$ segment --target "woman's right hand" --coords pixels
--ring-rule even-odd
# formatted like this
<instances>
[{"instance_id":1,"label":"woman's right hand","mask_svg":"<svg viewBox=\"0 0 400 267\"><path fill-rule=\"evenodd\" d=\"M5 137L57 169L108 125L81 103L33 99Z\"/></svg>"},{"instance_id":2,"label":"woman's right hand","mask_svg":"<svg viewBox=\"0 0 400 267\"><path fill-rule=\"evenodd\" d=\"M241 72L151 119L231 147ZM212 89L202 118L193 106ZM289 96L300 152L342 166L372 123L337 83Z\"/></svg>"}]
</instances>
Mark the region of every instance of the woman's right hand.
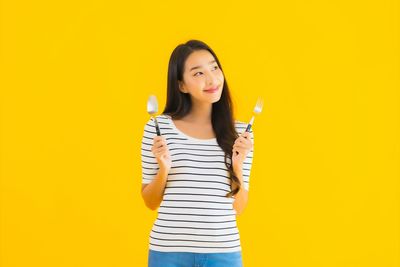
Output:
<instances>
[{"instance_id":1,"label":"woman's right hand","mask_svg":"<svg viewBox=\"0 0 400 267\"><path fill-rule=\"evenodd\" d=\"M161 136L155 136L153 140L153 145L151 150L154 156L155 156L160 168L165 169L163 170L169 171L171 167L172 163L171 157L169 151L166 141L165 137Z\"/></svg>"}]
</instances>

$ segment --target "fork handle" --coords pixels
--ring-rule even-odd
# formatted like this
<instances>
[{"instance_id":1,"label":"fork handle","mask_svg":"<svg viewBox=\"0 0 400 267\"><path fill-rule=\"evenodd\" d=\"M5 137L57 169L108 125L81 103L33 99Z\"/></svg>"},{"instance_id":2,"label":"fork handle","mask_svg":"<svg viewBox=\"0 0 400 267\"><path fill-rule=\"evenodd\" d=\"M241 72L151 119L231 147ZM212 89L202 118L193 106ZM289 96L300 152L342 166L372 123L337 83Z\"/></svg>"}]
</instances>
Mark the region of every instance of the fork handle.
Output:
<instances>
[{"instance_id":1,"label":"fork handle","mask_svg":"<svg viewBox=\"0 0 400 267\"><path fill-rule=\"evenodd\" d=\"M250 132L252 126L253 125L249 123L245 131L248 132Z\"/></svg>"},{"instance_id":2,"label":"fork handle","mask_svg":"<svg viewBox=\"0 0 400 267\"><path fill-rule=\"evenodd\" d=\"M248 124L246 129L245 132L250 132L252 125L252 124L254 121L254 116L253 116L249 124ZM240 154L237 152L236 150L236 154Z\"/></svg>"},{"instance_id":3,"label":"fork handle","mask_svg":"<svg viewBox=\"0 0 400 267\"><path fill-rule=\"evenodd\" d=\"M250 132L252 125L254 122L254 117L253 115L249 123L250 124L248 124L246 129L245 132Z\"/></svg>"},{"instance_id":4,"label":"fork handle","mask_svg":"<svg viewBox=\"0 0 400 267\"><path fill-rule=\"evenodd\" d=\"M157 134L157 136L161 136L160 130L159 127L158 122L155 116L154 118L155 122L155 126Z\"/></svg>"}]
</instances>

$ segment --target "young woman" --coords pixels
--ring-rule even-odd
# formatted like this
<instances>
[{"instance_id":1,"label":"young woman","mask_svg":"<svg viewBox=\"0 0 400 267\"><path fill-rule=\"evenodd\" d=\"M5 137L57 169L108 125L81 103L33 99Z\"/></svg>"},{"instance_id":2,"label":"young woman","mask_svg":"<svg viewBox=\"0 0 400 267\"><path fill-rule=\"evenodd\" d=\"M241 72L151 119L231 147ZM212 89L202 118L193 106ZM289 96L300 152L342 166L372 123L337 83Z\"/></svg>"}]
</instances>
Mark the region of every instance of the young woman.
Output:
<instances>
[{"instance_id":1,"label":"young woman","mask_svg":"<svg viewBox=\"0 0 400 267\"><path fill-rule=\"evenodd\" d=\"M141 151L142 167L142 196L147 207L153 210L159 208L157 218L151 230L148 260L149 267L215 267L242 267L241 245L236 219L246 206L248 198L249 179L252 162L254 137L252 131L245 133L246 123L234 120L233 108L227 83L220 62L212 49L203 42L196 40L191 40L177 46L170 57L168 71L167 100L165 110L156 118L162 135L157 137L154 120L150 119L144 127Z\"/></svg>"}]
</instances>

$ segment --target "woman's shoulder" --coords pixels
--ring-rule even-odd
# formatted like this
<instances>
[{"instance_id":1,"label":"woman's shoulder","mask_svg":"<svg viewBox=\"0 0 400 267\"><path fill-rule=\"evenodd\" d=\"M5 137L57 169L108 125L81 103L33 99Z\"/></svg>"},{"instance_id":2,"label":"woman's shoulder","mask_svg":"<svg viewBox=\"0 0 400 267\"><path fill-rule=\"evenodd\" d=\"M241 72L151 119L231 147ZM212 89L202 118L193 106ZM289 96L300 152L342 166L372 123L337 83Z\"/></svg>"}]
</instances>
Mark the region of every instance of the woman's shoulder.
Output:
<instances>
[{"instance_id":1,"label":"woman's shoulder","mask_svg":"<svg viewBox=\"0 0 400 267\"><path fill-rule=\"evenodd\" d=\"M238 129L243 129L245 130L247 126L247 123L244 122L239 120L235 120L234 122L235 124L235 128Z\"/></svg>"},{"instance_id":2,"label":"woman's shoulder","mask_svg":"<svg viewBox=\"0 0 400 267\"><path fill-rule=\"evenodd\" d=\"M154 123L154 116L157 120L158 121L165 121L171 118L170 117L169 115L162 114L158 115L149 117L147 121L146 120L146 124L150 124L153 125Z\"/></svg>"},{"instance_id":3,"label":"woman's shoulder","mask_svg":"<svg viewBox=\"0 0 400 267\"><path fill-rule=\"evenodd\" d=\"M239 134L243 133L246 129L248 125L248 124L249 123L245 122L239 120L235 120L235 128L238 134ZM251 136L253 135L253 131L251 128L250 132Z\"/></svg>"},{"instance_id":4,"label":"woman's shoulder","mask_svg":"<svg viewBox=\"0 0 400 267\"><path fill-rule=\"evenodd\" d=\"M245 122L235 119L235 121L234 119L235 125L241 125L239 126L247 125Z\"/></svg>"},{"instance_id":5,"label":"woman's shoulder","mask_svg":"<svg viewBox=\"0 0 400 267\"><path fill-rule=\"evenodd\" d=\"M168 120L171 118L169 115L165 114L161 114L156 116L157 120L165 120L163 121Z\"/></svg>"}]
</instances>

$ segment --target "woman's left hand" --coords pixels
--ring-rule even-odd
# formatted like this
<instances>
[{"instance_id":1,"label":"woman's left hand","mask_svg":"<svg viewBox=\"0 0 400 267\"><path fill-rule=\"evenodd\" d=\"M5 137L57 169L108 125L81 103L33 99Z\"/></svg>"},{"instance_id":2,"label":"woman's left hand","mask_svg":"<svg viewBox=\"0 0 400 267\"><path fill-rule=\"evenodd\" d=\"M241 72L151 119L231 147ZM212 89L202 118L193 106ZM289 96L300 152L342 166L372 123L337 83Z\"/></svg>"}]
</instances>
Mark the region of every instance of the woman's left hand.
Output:
<instances>
[{"instance_id":1,"label":"woman's left hand","mask_svg":"<svg viewBox=\"0 0 400 267\"><path fill-rule=\"evenodd\" d=\"M253 149L253 145L250 134L249 132L244 132L236 139L234 143L232 152L233 152L232 158L232 162L233 168L236 171L240 171L241 173L242 169L243 163L248 153Z\"/></svg>"}]
</instances>

